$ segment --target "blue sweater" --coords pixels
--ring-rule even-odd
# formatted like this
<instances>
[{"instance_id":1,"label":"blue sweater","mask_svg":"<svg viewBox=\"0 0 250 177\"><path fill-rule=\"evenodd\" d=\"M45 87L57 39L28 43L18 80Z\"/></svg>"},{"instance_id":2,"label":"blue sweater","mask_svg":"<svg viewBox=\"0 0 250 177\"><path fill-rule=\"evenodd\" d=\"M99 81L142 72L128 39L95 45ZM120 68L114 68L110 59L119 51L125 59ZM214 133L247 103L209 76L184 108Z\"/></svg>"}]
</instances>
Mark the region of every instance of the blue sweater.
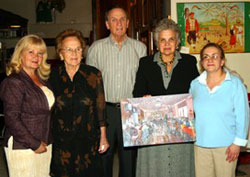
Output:
<instances>
[{"instance_id":1,"label":"blue sweater","mask_svg":"<svg viewBox=\"0 0 250 177\"><path fill-rule=\"evenodd\" d=\"M191 82L190 92L193 96L193 100L195 116L196 140L196 145L203 147L225 147L229 146L233 143L240 146L245 146L247 142L246 138L248 129L249 119L249 108L247 96L247 92L245 87L239 78L233 75L226 71L226 76L224 81L219 85L210 90L206 83L207 74L205 70L201 75Z\"/></svg>"}]
</instances>

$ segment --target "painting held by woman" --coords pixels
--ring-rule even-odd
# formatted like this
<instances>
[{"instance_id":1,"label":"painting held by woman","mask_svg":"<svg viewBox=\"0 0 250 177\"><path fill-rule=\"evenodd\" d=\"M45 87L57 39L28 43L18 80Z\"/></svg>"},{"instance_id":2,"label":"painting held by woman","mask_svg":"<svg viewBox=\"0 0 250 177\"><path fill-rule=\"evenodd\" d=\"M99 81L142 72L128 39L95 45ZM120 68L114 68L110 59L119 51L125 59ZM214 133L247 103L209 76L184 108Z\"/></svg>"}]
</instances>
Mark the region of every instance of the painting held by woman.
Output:
<instances>
[{"instance_id":1,"label":"painting held by woman","mask_svg":"<svg viewBox=\"0 0 250 177\"><path fill-rule=\"evenodd\" d=\"M179 49L181 33L179 27L173 20L167 19L162 19L157 25L154 31L154 38L159 49L159 51L153 55L145 57L140 59L139 67L137 72L135 85L133 93L134 97L153 96L175 94L188 93L189 88L191 81L199 75L196 65L196 58L190 55L180 53L178 49ZM162 145L142 147L138 148L137 166L136 175L138 177L171 177L175 176L188 177L194 177L193 143L184 143L180 144L176 144Z\"/></svg>"}]
</instances>

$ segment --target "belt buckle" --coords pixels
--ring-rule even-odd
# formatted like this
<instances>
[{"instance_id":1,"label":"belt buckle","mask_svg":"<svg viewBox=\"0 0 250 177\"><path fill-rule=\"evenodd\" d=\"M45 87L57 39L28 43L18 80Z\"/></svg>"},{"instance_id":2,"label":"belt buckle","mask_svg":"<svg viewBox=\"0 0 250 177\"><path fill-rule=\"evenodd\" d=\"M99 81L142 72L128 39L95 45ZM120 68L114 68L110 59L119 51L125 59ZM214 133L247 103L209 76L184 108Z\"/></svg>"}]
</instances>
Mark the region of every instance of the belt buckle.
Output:
<instances>
[{"instance_id":1,"label":"belt buckle","mask_svg":"<svg viewBox=\"0 0 250 177\"><path fill-rule=\"evenodd\" d=\"M120 103L116 103L118 104L115 104L115 107L118 109L120 109Z\"/></svg>"}]
</instances>

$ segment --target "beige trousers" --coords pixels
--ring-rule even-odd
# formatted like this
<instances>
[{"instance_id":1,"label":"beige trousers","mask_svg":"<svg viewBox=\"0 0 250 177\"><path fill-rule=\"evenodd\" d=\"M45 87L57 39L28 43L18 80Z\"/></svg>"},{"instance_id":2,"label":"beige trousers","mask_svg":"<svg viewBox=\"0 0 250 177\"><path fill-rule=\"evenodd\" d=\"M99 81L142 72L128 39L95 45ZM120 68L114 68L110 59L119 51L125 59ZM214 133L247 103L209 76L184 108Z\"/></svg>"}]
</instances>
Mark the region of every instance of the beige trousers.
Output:
<instances>
[{"instance_id":1,"label":"beige trousers","mask_svg":"<svg viewBox=\"0 0 250 177\"><path fill-rule=\"evenodd\" d=\"M237 161L231 162L226 161L227 156L225 152L226 152L227 147L219 148L205 148L197 146L196 145L194 150L195 156L195 171L196 177L235 177L235 172Z\"/></svg>"},{"instance_id":2,"label":"beige trousers","mask_svg":"<svg viewBox=\"0 0 250 177\"><path fill-rule=\"evenodd\" d=\"M33 150L29 149L23 149L13 150L13 137L9 137L11 138L8 141L8 148L5 147L5 152L8 165L9 175L9 177L49 177L50 166L52 149L52 145L47 146L47 152L39 154L36 154Z\"/></svg>"}]
</instances>

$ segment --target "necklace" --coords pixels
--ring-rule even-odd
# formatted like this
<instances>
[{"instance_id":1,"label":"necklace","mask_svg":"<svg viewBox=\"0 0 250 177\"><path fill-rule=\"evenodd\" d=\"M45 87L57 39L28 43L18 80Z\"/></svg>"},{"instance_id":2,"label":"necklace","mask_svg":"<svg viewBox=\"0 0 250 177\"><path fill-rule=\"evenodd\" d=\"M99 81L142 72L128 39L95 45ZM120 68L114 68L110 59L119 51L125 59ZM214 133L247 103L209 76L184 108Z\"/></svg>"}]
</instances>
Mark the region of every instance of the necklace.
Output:
<instances>
[{"instance_id":1,"label":"necklace","mask_svg":"<svg viewBox=\"0 0 250 177\"><path fill-rule=\"evenodd\" d=\"M167 62L163 61L162 56L162 55L160 52L160 57L161 61L165 64L164 65L168 66L172 64L174 62L174 58L170 61Z\"/></svg>"}]
</instances>

